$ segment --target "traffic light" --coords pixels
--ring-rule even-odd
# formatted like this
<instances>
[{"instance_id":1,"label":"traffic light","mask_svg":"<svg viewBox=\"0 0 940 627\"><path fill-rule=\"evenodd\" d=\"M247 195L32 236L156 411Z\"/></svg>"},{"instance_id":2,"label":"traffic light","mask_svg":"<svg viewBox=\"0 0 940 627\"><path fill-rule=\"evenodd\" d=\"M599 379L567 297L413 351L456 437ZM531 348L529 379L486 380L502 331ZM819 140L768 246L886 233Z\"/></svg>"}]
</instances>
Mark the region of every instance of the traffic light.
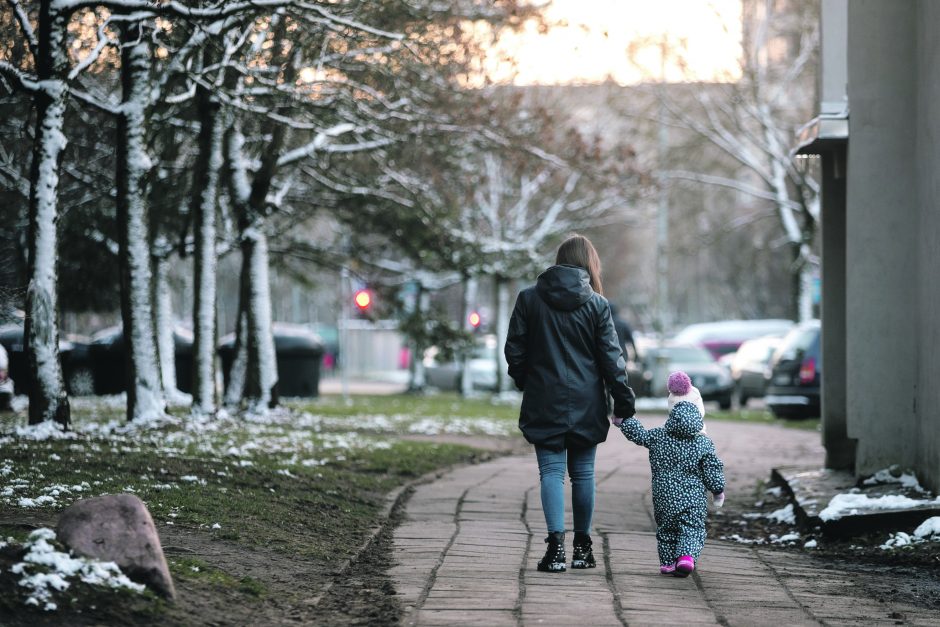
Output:
<instances>
[{"instance_id":1,"label":"traffic light","mask_svg":"<svg viewBox=\"0 0 940 627\"><path fill-rule=\"evenodd\" d=\"M356 291L354 297L354 301L358 309L362 312L368 311L372 303L372 297L368 289L361 289Z\"/></svg>"},{"instance_id":2,"label":"traffic light","mask_svg":"<svg viewBox=\"0 0 940 627\"><path fill-rule=\"evenodd\" d=\"M482 320L480 315L477 311L472 311L468 317L468 321L471 326L474 330L478 329L480 325Z\"/></svg>"}]
</instances>

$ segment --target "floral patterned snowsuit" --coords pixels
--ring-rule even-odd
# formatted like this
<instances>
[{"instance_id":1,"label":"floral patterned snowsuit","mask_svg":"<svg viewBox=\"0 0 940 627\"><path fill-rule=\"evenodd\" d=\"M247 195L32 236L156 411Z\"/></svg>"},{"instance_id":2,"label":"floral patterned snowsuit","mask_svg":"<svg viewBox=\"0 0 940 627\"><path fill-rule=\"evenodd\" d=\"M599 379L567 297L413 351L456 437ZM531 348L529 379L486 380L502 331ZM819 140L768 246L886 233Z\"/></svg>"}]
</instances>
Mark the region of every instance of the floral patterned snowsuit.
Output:
<instances>
[{"instance_id":1,"label":"floral patterned snowsuit","mask_svg":"<svg viewBox=\"0 0 940 627\"><path fill-rule=\"evenodd\" d=\"M664 426L648 430L635 418L624 419L619 428L630 441L648 448L652 477L652 497L656 524L659 557L662 565L672 565L682 555L690 555L697 559L704 545L706 535L705 524L707 510L706 489L716 495L724 491L723 463L716 454L711 439L700 433L704 423L697 407L689 401L679 401L672 409Z\"/></svg>"}]
</instances>

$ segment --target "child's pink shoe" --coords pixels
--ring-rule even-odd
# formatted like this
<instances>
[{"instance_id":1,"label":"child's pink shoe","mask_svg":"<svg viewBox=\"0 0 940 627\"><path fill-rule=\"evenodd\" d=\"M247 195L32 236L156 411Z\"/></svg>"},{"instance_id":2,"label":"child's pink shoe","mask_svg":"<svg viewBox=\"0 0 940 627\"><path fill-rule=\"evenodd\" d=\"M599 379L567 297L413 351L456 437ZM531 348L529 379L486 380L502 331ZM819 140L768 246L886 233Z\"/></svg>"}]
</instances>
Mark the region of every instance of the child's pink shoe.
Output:
<instances>
[{"instance_id":1,"label":"child's pink shoe","mask_svg":"<svg viewBox=\"0 0 940 627\"><path fill-rule=\"evenodd\" d=\"M669 564L667 565L661 565L660 570L660 575L674 575L676 568L675 564Z\"/></svg>"},{"instance_id":2,"label":"child's pink shoe","mask_svg":"<svg viewBox=\"0 0 940 627\"><path fill-rule=\"evenodd\" d=\"M686 577L692 573L695 567L695 562L693 556L685 555L679 558L675 566L675 571L674 575L678 577Z\"/></svg>"}]
</instances>

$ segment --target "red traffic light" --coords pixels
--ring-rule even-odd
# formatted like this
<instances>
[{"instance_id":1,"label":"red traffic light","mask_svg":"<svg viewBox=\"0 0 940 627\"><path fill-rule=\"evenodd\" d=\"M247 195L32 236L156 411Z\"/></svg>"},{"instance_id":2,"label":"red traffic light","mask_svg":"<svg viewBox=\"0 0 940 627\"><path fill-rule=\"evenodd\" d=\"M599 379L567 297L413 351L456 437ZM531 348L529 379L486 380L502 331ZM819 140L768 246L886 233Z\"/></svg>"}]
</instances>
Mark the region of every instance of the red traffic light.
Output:
<instances>
[{"instance_id":1,"label":"red traffic light","mask_svg":"<svg viewBox=\"0 0 940 627\"><path fill-rule=\"evenodd\" d=\"M468 319L469 323L473 328L477 328L481 323L481 317L478 312L474 311L469 314Z\"/></svg>"},{"instance_id":2,"label":"red traffic light","mask_svg":"<svg viewBox=\"0 0 940 627\"><path fill-rule=\"evenodd\" d=\"M372 300L371 296L368 290L362 289L356 292L354 296L354 301L356 305L359 309L364 311L370 307Z\"/></svg>"}]
</instances>

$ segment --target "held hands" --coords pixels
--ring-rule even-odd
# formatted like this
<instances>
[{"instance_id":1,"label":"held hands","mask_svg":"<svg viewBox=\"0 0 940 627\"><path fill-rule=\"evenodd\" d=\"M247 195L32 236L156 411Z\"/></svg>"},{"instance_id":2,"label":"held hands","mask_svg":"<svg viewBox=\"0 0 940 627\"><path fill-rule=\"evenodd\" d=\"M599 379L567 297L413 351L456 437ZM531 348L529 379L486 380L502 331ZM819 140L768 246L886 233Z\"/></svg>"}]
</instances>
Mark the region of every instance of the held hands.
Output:
<instances>
[{"instance_id":1,"label":"held hands","mask_svg":"<svg viewBox=\"0 0 940 627\"><path fill-rule=\"evenodd\" d=\"M721 508L725 500L725 494L726 493L722 492L713 496L713 503L716 508Z\"/></svg>"},{"instance_id":2,"label":"held hands","mask_svg":"<svg viewBox=\"0 0 940 627\"><path fill-rule=\"evenodd\" d=\"M620 427L624 420L624 418L613 416L611 419L612 424L617 427Z\"/></svg>"}]
</instances>

